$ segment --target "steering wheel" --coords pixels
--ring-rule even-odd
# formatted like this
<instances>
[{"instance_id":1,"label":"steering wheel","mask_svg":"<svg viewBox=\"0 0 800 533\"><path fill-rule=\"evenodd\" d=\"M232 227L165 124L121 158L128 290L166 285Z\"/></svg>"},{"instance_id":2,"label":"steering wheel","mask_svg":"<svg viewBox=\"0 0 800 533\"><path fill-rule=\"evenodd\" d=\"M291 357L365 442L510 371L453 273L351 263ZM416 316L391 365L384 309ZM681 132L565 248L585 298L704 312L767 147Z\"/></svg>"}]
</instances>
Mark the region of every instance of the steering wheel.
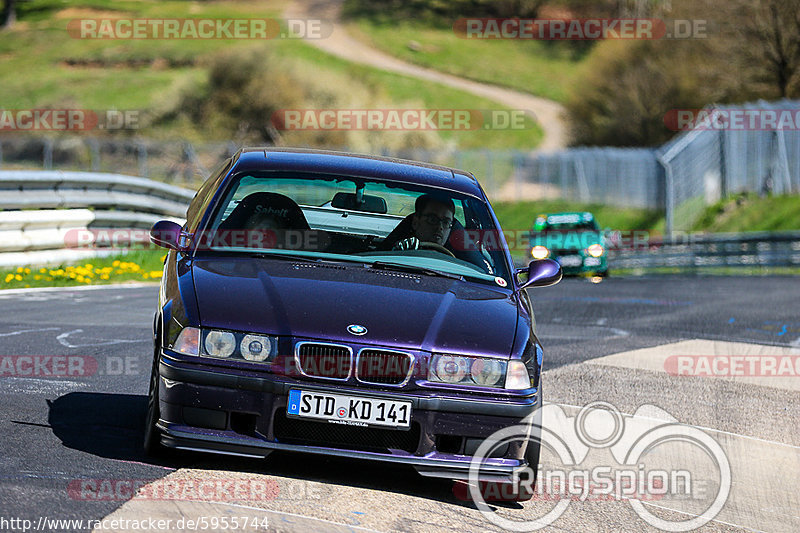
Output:
<instances>
[{"instance_id":1,"label":"steering wheel","mask_svg":"<svg viewBox=\"0 0 800 533\"><path fill-rule=\"evenodd\" d=\"M425 249L437 251L448 255L455 258L454 254L449 250L443 246L439 244L433 242L425 241L420 241L417 249Z\"/></svg>"}]
</instances>

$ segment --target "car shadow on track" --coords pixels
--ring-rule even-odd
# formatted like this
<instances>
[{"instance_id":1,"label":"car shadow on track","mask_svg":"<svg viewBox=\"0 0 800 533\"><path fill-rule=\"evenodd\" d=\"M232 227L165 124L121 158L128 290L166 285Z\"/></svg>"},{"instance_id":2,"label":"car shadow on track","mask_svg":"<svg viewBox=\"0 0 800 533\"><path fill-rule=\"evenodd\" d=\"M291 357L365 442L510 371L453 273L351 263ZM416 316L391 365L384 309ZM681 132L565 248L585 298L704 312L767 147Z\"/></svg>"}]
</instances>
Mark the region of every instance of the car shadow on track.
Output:
<instances>
[{"instance_id":1,"label":"car shadow on track","mask_svg":"<svg viewBox=\"0 0 800 533\"><path fill-rule=\"evenodd\" d=\"M97 456L122 461L132 461L175 468L189 467L198 469L252 473L302 480L409 495L463 507L474 508L473 502L455 497L453 481L422 477L413 468L361 460L353 460L309 454L274 452L264 460L249 459L181 451L169 454L166 458L157 460L146 455L142 447L147 397L143 395L73 392L49 402L49 424L64 446ZM521 508L518 503L506 503L502 507Z\"/></svg>"}]
</instances>

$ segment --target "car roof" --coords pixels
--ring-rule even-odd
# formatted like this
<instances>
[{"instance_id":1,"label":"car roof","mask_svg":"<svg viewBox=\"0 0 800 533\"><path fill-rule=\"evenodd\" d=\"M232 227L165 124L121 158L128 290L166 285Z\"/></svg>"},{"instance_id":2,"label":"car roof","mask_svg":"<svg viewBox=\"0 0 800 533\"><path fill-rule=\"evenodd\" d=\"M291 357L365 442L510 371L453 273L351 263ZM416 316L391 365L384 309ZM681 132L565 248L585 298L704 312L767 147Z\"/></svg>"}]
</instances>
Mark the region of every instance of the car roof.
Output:
<instances>
[{"instance_id":1,"label":"car roof","mask_svg":"<svg viewBox=\"0 0 800 533\"><path fill-rule=\"evenodd\" d=\"M242 148L234 157L235 164L234 171L247 171L280 170L303 172L325 173L378 179L403 183L423 185L459 192L483 199L485 197L476 179L471 173L442 166L400 159L352 153L320 150L289 148L253 148Z\"/></svg>"}]
</instances>

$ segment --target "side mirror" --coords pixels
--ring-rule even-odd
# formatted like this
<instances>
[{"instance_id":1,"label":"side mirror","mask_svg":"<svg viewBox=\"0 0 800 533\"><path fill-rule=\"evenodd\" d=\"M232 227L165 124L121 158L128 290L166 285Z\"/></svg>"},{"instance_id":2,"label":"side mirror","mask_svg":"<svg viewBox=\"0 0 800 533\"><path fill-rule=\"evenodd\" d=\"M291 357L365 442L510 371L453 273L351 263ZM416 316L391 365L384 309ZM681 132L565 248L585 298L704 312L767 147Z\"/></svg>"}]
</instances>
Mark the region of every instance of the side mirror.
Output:
<instances>
[{"instance_id":1,"label":"side mirror","mask_svg":"<svg viewBox=\"0 0 800 533\"><path fill-rule=\"evenodd\" d=\"M159 246L170 249L177 250L180 248L179 244L179 240L182 229L181 226L174 222L166 220L162 220L154 224L150 231L150 238L151 242Z\"/></svg>"},{"instance_id":2,"label":"side mirror","mask_svg":"<svg viewBox=\"0 0 800 533\"><path fill-rule=\"evenodd\" d=\"M562 278L562 269L559 263L551 259L532 260L526 269L521 269L517 270L517 275L527 271L528 279L518 287L521 290L531 287L544 287L553 285L559 282Z\"/></svg>"}]
</instances>

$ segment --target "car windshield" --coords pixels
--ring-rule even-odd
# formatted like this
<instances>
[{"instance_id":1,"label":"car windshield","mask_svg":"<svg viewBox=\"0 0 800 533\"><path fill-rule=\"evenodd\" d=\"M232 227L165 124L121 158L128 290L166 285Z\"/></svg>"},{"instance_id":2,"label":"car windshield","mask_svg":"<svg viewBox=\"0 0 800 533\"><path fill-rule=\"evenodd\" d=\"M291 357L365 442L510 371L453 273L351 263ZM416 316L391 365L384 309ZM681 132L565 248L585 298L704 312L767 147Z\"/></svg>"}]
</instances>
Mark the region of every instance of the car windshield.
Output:
<instances>
[{"instance_id":1,"label":"car windshield","mask_svg":"<svg viewBox=\"0 0 800 533\"><path fill-rule=\"evenodd\" d=\"M232 179L226 193L216 205L202 238L196 240L206 249L218 252L251 253L299 256L316 259L356 262L383 268L409 269L434 275L448 275L493 283L505 287L512 281L499 236L487 204L478 198L452 191L375 179L324 175L264 172L239 174Z\"/></svg>"}]
</instances>

